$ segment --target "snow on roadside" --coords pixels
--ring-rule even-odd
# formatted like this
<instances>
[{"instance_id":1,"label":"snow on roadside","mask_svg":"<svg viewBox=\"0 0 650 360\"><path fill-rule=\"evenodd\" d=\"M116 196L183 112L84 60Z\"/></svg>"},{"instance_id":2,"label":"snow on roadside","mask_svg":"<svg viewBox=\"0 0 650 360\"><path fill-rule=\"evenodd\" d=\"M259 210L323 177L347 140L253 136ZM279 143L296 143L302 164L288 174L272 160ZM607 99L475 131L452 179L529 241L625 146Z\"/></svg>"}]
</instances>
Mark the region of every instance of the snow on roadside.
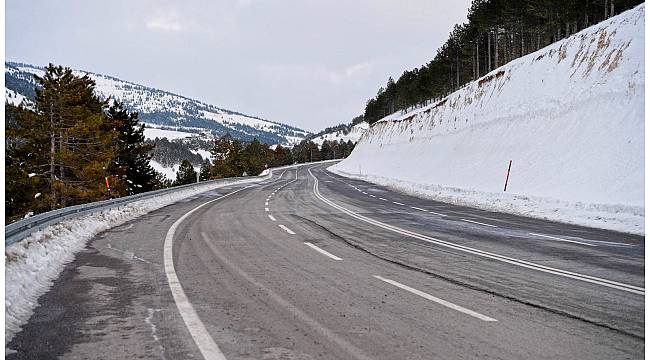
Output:
<instances>
[{"instance_id":1,"label":"snow on roadside","mask_svg":"<svg viewBox=\"0 0 650 360\"><path fill-rule=\"evenodd\" d=\"M200 186L178 191L168 195L161 195L151 199L139 200L119 208L64 221L34 233L22 240L5 248L5 345L9 343L14 336L29 319L38 304L38 298L47 292L66 264L72 261L75 253L83 249L88 241L98 233L119 225L152 211L197 194L236 183L249 183L267 179L271 176L267 170L264 174L254 178Z\"/></svg>"},{"instance_id":2,"label":"snow on roadside","mask_svg":"<svg viewBox=\"0 0 650 360\"><path fill-rule=\"evenodd\" d=\"M457 204L637 234L644 234L644 134L645 82L644 33L645 5L643 4L494 70L477 81L471 82L440 101L404 114L396 113L375 123L363 134L351 155L330 170L345 176L356 177L419 196ZM502 190L510 159L513 163L506 193Z\"/></svg>"},{"instance_id":3,"label":"snow on roadside","mask_svg":"<svg viewBox=\"0 0 650 360\"><path fill-rule=\"evenodd\" d=\"M644 235L644 207L609 204L599 204L569 201L551 198L500 192L489 192L427 184L389 178L379 176L354 174L339 170L332 166L327 170L342 176L366 181L387 187L393 190L418 197L452 204L477 208L492 211L509 213L529 217L616 231L640 235Z\"/></svg>"}]
</instances>

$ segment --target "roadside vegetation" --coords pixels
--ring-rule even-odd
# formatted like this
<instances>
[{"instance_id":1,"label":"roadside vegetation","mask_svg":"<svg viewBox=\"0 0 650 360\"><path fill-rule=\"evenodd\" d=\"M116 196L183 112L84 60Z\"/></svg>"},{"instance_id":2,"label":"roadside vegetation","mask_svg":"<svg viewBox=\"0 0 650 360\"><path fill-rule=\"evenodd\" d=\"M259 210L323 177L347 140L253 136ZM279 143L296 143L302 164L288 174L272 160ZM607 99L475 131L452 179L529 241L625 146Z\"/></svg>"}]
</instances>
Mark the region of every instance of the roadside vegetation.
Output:
<instances>
[{"instance_id":1,"label":"roadside vegetation","mask_svg":"<svg viewBox=\"0 0 650 360\"><path fill-rule=\"evenodd\" d=\"M95 93L95 83L88 75L76 76L71 69L49 64L42 78L36 76L35 101L17 106L5 102L6 125L5 172L6 197L5 204L5 222L9 223L31 215L69 206L118 197L194 182L236 176L257 175L269 167L347 157L355 145L351 142L325 141L320 147L311 141L305 140L290 149L279 145L271 147L255 138L251 141L238 140L227 134L215 140L211 150L214 161L202 161L201 156L164 139L145 141L143 125L138 122L138 113L128 111L123 104L113 99L102 100ZM160 160L177 157L183 154L188 155L183 158L175 181L170 181L151 167L150 162L153 156ZM194 164L200 164L201 169L197 175Z\"/></svg>"}]
</instances>

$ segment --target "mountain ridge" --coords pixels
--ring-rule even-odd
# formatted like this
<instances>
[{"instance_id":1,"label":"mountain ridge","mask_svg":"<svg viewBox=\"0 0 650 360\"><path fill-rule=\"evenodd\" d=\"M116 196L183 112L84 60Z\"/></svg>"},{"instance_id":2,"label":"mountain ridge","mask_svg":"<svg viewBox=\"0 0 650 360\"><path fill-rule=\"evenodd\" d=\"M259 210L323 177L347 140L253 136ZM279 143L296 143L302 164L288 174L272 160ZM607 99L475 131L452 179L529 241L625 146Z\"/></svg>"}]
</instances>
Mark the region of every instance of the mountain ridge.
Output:
<instances>
[{"instance_id":1,"label":"mountain ridge","mask_svg":"<svg viewBox=\"0 0 650 360\"><path fill-rule=\"evenodd\" d=\"M74 73L90 76L96 83L96 93L103 98L111 97L123 102L128 109L139 113L141 122L161 126L186 129L192 132L199 130L208 130L218 136L230 133L233 137L247 141L257 138L262 142L273 144L293 145L308 136L309 132L293 126L227 109L185 96L125 80L109 75L75 69ZM38 75L44 71L42 67L15 61L5 61L6 100L17 105L24 98L33 100L35 95L33 88L36 84L33 75Z\"/></svg>"}]
</instances>

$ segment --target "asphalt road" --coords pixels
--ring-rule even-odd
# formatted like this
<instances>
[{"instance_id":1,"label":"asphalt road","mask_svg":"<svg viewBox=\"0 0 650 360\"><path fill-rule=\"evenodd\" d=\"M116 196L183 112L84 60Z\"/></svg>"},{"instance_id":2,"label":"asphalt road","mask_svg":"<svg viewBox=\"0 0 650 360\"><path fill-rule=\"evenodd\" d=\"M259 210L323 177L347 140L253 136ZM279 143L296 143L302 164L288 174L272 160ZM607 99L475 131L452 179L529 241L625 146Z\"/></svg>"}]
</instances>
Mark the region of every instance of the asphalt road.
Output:
<instances>
[{"instance_id":1,"label":"asphalt road","mask_svg":"<svg viewBox=\"0 0 650 360\"><path fill-rule=\"evenodd\" d=\"M641 237L484 211L414 198L376 185L332 175L323 164L275 172L272 179L256 185L233 186L206 193L161 209L97 236L66 268L49 292L42 296L31 320L9 345L9 359L134 359L478 359L632 359L644 357L644 241Z\"/></svg>"}]
</instances>

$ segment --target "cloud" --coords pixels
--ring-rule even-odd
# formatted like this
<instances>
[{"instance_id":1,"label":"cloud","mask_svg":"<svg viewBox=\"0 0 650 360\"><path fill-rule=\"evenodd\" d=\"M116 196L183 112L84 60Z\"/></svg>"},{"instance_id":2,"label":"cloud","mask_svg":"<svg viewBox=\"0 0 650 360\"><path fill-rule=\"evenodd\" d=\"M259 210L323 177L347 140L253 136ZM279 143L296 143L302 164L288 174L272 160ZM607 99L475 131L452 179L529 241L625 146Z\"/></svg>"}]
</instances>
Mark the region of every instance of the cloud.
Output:
<instances>
[{"instance_id":1,"label":"cloud","mask_svg":"<svg viewBox=\"0 0 650 360\"><path fill-rule=\"evenodd\" d=\"M250 6L252 2L252 0L237 0L237 5L241 8L245 8Z\"/></svg>"},{"instance_id":2,"label":"cloud","mask_svg":"<svg viewBox=\"0 0 650 360\"><path fill-rule=\"evenodd\" d=\"M151 19L146 22L146 27L151 30L157 31L170 32L178 32L183 30L183 27L177 16L174 12L170 12L172 13L162 14Z\"/></svg>"},{"instance_id":3,"label":"cloud","mask_svg":"<svg viewBox=\"0 0 650 360\"><path fill-rule=\"evenodd\" d=\"M372 64L365 62L363 63L355 64L346 68L345 73L348 78L359 74L364 75L368 75L372 73Z\"/></svg>"},{"instance_id":4,"label":"cloud","mask_svg":"<svg viewBox=\"0 0 650 360\"><path fill-rule=\"evenodd\" d=\"M320 66L297 64L288 65L280 64L262 64L258 68L262 75L278 80L284 79L285 80L298 78L311 81L317 81L322 83L339 84L347 80L362 76L366 76L372 73L372 64L365 62L348 66L342 69L333 69Z\"/></svg>"}]
</instances>

